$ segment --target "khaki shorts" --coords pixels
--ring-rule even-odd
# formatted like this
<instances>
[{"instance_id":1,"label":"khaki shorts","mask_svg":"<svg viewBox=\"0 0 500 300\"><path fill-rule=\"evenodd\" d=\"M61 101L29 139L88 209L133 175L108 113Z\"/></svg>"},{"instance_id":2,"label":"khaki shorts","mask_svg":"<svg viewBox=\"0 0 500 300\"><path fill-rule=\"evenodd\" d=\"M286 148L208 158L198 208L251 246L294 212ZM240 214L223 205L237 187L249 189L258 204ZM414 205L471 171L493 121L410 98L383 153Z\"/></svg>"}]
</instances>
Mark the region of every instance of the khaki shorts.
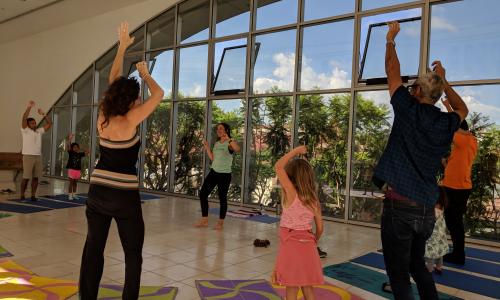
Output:
<instances>
[{"instance_id":1,"label":"khaki shorts","mask_svg":"<svg viewBox=\"0 0 500 300\"><path fill-rule=\"evenodd\" d=\"M38 178L42 177L42 160L41 155L23 155L23 179L27 179Z\"/></svg>"}]
</instances>

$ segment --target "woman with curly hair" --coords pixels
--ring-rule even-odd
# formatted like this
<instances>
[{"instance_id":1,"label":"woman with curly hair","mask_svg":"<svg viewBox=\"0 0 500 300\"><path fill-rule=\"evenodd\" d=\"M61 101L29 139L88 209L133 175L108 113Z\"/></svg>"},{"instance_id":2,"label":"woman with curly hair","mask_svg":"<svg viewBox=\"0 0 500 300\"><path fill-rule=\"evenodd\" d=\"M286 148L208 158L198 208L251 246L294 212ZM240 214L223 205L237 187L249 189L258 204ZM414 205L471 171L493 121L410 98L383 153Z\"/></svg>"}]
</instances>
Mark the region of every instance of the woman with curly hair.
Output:
<instances>
[{"instance_id":1,"label":"woman with curly hair","mask_svg":"<svg viewBox=\"0 0 500 300\"><path fill-rule=\"evenodd\" d=\"M80 299L97 299L99 286L103 271L104 261L103 254L105 247L109 229L112 219L116 221L125 256L125 280L122 299L138 299L139 291L142 260L142 251L144 239L144 223L142 214L136 165L140 146L140 139L136 127L154 111L163 98L164 92L149 73L146 62L139 62L136 66L140 76L147 86L151 95L148 101L141 103L139 95L141 87L135 78L128 78L121 76L126 49L133 43L134 38L129 36L128 23L120 24L119 33L119 47L109 75L109 87L100 103L100 108L97 124L99 136L100 158L90 178L89 197L86 204L86 214L88 226L88 231L83 253L80 273L79 290Z\"/></svg>"}]
</instances>

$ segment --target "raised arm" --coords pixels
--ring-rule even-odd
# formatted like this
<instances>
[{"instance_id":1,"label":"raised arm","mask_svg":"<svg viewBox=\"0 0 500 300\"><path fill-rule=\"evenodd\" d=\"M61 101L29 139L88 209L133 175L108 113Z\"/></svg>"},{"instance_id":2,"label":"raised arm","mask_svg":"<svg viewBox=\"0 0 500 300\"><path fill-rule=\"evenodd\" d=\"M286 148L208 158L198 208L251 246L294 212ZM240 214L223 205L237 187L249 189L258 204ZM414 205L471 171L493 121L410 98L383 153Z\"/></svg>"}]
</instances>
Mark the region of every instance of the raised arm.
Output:
<instances>
[{"instance_id":1,"label":"raised arm","mask_svg":"<svg viewBox=\"0 0 500 300\"><path fill-rule=\"evenodd\" d=\"M241 149L237 142L233 140L231 140L229 145L230 149L236 153L238 153L242 150Z\"/></svg>"},{"instance_id":2,"label":"raised arm","mask_svg":"<svg viewBox=\"0 0 500 300\"><path fill-rule=\"evenodd\" d=\"M467 116L469 111L465 103L458 93L451 87L446 79L446 72L440 61L434 61L432 64L434 72L440 76L441 76L445 83L445 87L444 91L451 107L455 113L459 115L462 122Z\"/></svg>"},{"instance_id":3,"label":"raised arm","mask_svg":"<svg viewBox=\"0 0 500 300\"><path fill-rule=\"evenodd\" d=\"M119 77L122 76L124 56L127 48L134 42L135 37L130 37L129 32L129 26L127 22L122 22L118 28L119 42L119 46L114 60L112 66L109 76L108 82L110 84Z\"/></svg>"},{"instance_id":4,"label":"raised arm","mask_svg":"<svg viewBox=\"0 0 500 300\"><path fill-rule=\"evenodd\" d=\"M215 160L214 159L214 156L209 144L208 141L204 140L203 142L204 148L207 153L207 154L211 161Z\"/></svg>"},{"instance_id":5,"label":"raised arm","mask_svg":"<svg viewBox=\"0 0 500 300\"><path fill-rule=\"evenodd\" d=\"M453 112L453 109L450 104L448 99L446 98L445 97L442 101L443 105L444 105L448 112Z\"/></svg>"},{"instance_id":6,"label":"raised arm","mask_svg":"<svg viewBox=\"0 0 500 300\"><path fill-rule=\"evenodd\" d=\"M52 121L48 118L46 114L42 109L38 109L38 112L43 118L46 122L46 125L42 128L44 128L44 132L47 132L52 126Z\"/></svg>"},{"instance_id":7,"label":"raised arm","mask_svg":"<svg viewBox=\"0 0 500 300\"><path fill-rule=\"evenodd\" d=\"M285 167L290 159L302 154L306 154L307 150L306 146L302 145L297 147L293 149L278 160L275 165L275 171L282 188L284 189L287 197L283 200L287 202L285 204L291 203L294 199L297 193L295 188L289 178L285 170Z\"/></svg>"},{"instance_id":8,"label":"raised arm","mask_svg":"<svg viewBox=\"0 0 500 300\"><path fill-rule=\"evenodd\" d=\"M66 141L66 151L69 151L73 149L71 149L71 145L74 135L72 133L69 133Z\"/></svg>"},{"instance_id":9,"label":"raised arm","mask_svg":"<svg viewBox=\"0 0 500 300\"><path fill-rule=\"evenodd\" d=\"M31 100L32 101L29 101L26 109L22 117L22 129L24 129L28 127L27 119L29 116L31 109L35 106L35 102Z\"/></svg>"},{"instance_id":10,"label":"raised arm","mask_svg":"<svg viewBox=\"0 0 500 300\"><path fill-rule=\"evenodd\" d=\"M126 115L127 120L134 126L138 125L152 113L160 103L163 98L164 94L163 90L158 84L151 76L148 69L148 64L144 61L136 64L136 66L140 76L145 83L151 94L149 98L146 102L139 104L132 108Z\"/></svg>"},{"instance_id":11,"label":"raised arm","mask_svg":"<svg viewBox=\"0 0 500 300\"><path fill-rule=\"evenodd\" d=\"M396 45L394 41L397 35L400 30L400 26L398 22L388 22L389 29L386 38L385 70L387 76L389 92L391 97L395 92L402 84L401 73L400 68L400 64L395 47Z\"/></svg>"}]
</instances>

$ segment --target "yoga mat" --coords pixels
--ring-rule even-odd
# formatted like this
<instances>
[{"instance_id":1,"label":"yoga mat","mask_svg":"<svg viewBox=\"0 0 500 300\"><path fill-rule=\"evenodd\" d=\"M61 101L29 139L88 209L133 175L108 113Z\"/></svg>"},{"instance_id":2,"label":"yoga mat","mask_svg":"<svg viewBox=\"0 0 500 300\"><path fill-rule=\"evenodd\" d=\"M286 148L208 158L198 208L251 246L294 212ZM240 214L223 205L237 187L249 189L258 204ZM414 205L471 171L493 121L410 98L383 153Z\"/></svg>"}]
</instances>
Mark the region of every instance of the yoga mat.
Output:
<instances>
[{"instance_id":1,"label":"yoga mat","mask_svg":"<svg viewBox=\"0 0 500 300\"><path fill-rule=\"evenodd\" d=\"M465 265L457 265L450 263L445 262L444 265L449 267L453 267L453 268L490 276L500 278L500 264L497 264L475 259L466 258ZM376 259L381 259L373 256L377 255L380 256L380 254L376 253L370 253L360 257L353 260L352 261L362 264L365 264L365 262L369 262L372 256Z\"/></svg>"},{"instance_id":2,"label":"yoga mat","mask_svg":"<svg viewBox=\"0 0 500 300\"><path fill-rule=\"evenodd\" d=\"M228 300L281 300L281 298L266 280L197 280L195 281L201 300L208 300L223 299Z\"/></svg>"},{"instance_id":3,"label":"yoga mat","mask_svg":"<svg viewBox=\"0 0 500 300\"><path fill-rule=\"evenodd\" d=\"M470 247L466 247L465 249L466 257L468 257L480 259L500 263L500 252L475 248Z\"/></svg>"},{"instance_id":4,"label":"yoga mat","mask_svg":"<svg viewBox=\"0 0 500 300\"><path fill-rule=\"evenodd\" d=\"M54 209L71 208L81 206L81 204L58 201L54 201L49 199L40 198L36 198L39 200L35 201L30 201L29 199L23 200L18 199L8 200L10 201L20 203L24 203L37 206Z\"/></svg>"},{"instance_id":5,"label":"yoga mat","mask_svg":"<svg viewBox=\"0 0 500 300\"><path fill-rule=\"evenodd\" d=\"M1 245L0 248L0 258L6 257L10 257L14 255L12 254L4 248Z\"/></svg>"},{"instance_id":6,"label":"yoga mat","mask_svg":"<svg viewBox=\"0 0 500 300\"><path fill-rule=\"evenodd\" d=\"M382 292L381 287L384 282L388 282L388 278L385 274L359 266L349 262L328 266L323 269L324 274L329 277L346 283L385 298L390 299L394 299L393 294ZM456 300L461 298L455 297L439 292L439 299L444 300ZM417 288L415 284L412 284L413 294L415 299L419 299Z\"/></svg>"},{"instance_id":7,"label":"yoga mat","mask_svg":"<svg viewBox=\"0 0 500 300\"><path fill-rule=\"evenodd\" d=\"M150 194L141 192L140 194L141 200L145 201L152 200L156 200L162 198L161 196L157 195Z\"/></svg>"},{"instance_id":8,"label":"yoga mat","mask_svg":"<svg viewBox=\"0 0 500 300\"><path fill-rule=\"evenodd\" d=\"M0 219L3 218L9 217L13 215L6 213L0 213Z\"/></svg>"},{"instance_id":9,"label":"yoga mat","mask_svg":"<svg viewBox=\"0 0 500 300\"><path fill-rule=\"evenodd\" d=\"M316 300L364 300L362 298L345 290L330 284L326 284L324 285L314 286L314 294ZM284 299L286 295L286 287L284 286L272 285L276 292ZM302 291L299 291L298 295L297 300L304 300L304 297Z\"/></svg>"},{"instance_id":10,"label":"yoga mat","mask_svg":"<svg viewBox=\"0 0 500 300\"><path fill-rule=\"evenodd\" d=\"M437 283L459 289L495 298L500 294L500 282L472 275L454 271L453 270L445 269L442 275L434 275L434 281ZM370 253L352 260L354 262L364 265L380 269L385 271L385 266L382 254L376 253Z\"/></svg>"},{"instance_id":11,"label":"yoga mat","mask_svg":"<svg viewBox=\"0 0 500 300\"><path fill-rule=\"evenodd\" d=\"M82 196L77 196L79 197L72 199L74 200L70 200L67 194L61 194L57 195L50 195L42 196L42 198L50 199L55 200L71 203L75 204L84 205L86 204L86 199L87 201L88 197Z\"/></svg>"},{"instance_id":12,"label":"yoga mat","mask_svg":"<svg viewBox=\"0 0 500 300\"><path fill-rule=\"evenodd\" d=\"M29 270L19 265L13 261L8 260L6 261L0 262L0 299L39 299L62 300L68 298L77 293L78 287L77 282L48 278L37 276Z\"/></svg>"},{"instance_id":13,"label":"yoga mat","mask_svg":"<svg viewBox=\"0 0 500 300\"><path fill-rule=\"evenodd\" d=\"M178 292L178 288L174 287L143 286L141 286L139 293L139 299L150 300L174 300ZM123 286L119 285L101 284L99 290L97 299L104 300L112 300L114 299L121 300L122 296Z\"/></svg>"},{"instance_id":14,"label":"yoga mat","mask_svg":"<svg viewBox=\"0 0 500 300\"><path fill-rule=\"evenodd\" d=\"M6 211L10 212L27 214L28 213L33 213L51 210L50 208L47 208L35 206L20 205L16 204L4 203L0 203L0 211Z\"/></svg>"},{"instance_id":15,"label":"yoga mat","mask_svg":"<svg viewBox=\"0 0 500 300\"><path fill-rule=\"evenodd\" d=\"M228 214L227 216L238 219L251 221L269 224L272 224L280 221L280 218L274 217L267 215L258 215L242 217L235 217ZM209 210L210 214L219 215L219 208L212 208L210 209Z\"/></svg>"}]
</instances>

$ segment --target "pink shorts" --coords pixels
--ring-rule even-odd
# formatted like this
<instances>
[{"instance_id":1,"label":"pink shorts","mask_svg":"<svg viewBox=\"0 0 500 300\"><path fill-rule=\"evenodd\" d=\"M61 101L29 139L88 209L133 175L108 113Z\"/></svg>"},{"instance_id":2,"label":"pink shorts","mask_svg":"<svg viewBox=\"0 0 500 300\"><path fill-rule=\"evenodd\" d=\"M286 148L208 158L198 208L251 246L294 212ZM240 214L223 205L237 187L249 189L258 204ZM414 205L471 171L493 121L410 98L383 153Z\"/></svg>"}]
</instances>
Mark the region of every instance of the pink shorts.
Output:
<instances>
[{"instance_id":1,"label":"pink shorts","mask_svg":"<svg viewBox=\"0 0 500 300\"><path fill-rule=\"evenodd\" d=\"M81 175L81 171L79 170L72 169L68 169L68 177L71 179L77 180L80 179Z\"/></svg>"}]
</instances>

